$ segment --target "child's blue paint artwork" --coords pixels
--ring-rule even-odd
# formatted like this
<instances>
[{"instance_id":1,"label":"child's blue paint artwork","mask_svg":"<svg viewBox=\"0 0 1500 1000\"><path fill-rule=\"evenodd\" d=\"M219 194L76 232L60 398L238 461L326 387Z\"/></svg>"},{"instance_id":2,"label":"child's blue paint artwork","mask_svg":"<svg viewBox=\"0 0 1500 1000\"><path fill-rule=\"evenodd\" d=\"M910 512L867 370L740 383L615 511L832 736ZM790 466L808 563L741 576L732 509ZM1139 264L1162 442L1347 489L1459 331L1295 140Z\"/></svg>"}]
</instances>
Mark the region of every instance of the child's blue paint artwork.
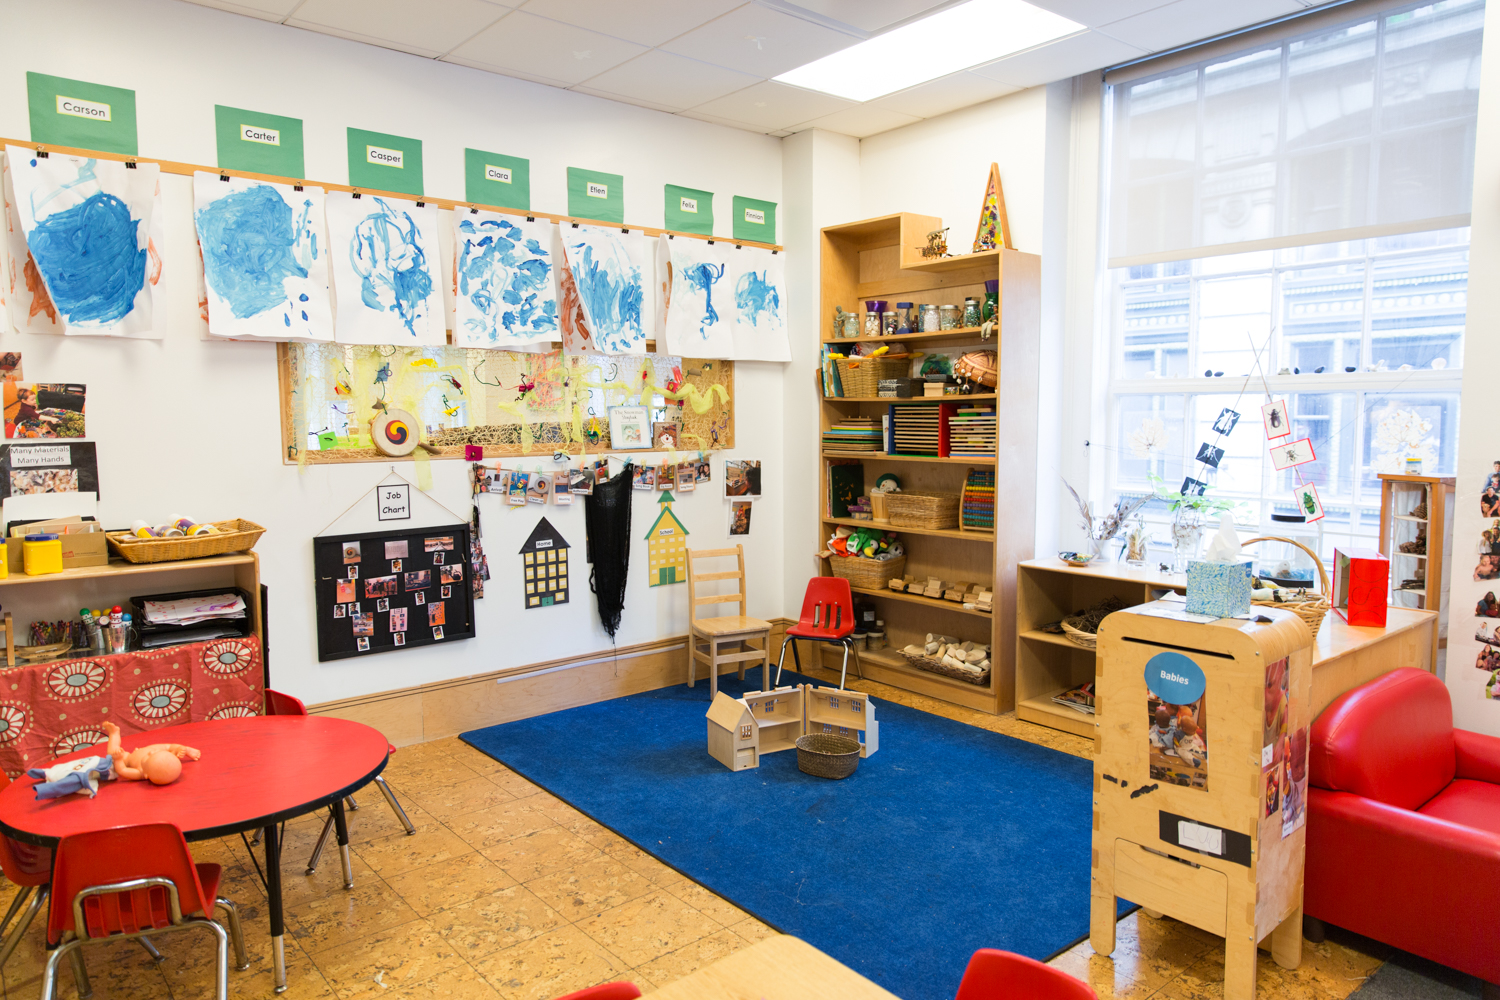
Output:
<instances>
[{"instance_id":1,"label":"child's blue paint artwork","mask_svg":"<svg viewBox=\"0 0 1500 1000\"><path fill-rule=\"evenodd\" d=\"M337 304L335 330L339 344L438 346L446 343L436 206L374 196L355 197L349 192L330 192L326 197L330 261Z\"/></svg>"},{"instance_id":2,"label":"child's blue paint artwork","mask_svg":"<svg viewBox=\"0 0 1500 1000\"><path fill-rule=\"evenodd\" d=\"M456 212L455 217L457 308L454 336L455 345L474 348L517 349L560 339L556 260L552 252L554 224L526 221L494 212Z\"/></svg>"},{"instance_id":3,"label":"child's blue paint artwork","mask_svg":"<svg viewBox=\"0 0 1500 1000\"><path fill-rule=\"evenodd\" d=\"M660 242L666 246L665 261L658 252L659 279L662 283L659 309L665 309L664 329L667 352L708 359L725 359L733 357L734 275L735 250L732 244L681 237L670 240L663 236Z\"/></svg>"},{"instance_id":4,"label":"child's blue paint artwork","mask_svg":"<svg viewBox=\"0 0 1500 1000\"><path fill-rule=\"evenodd\" d=\"M731 276L733 280L733 351L729 356L736 360L790 361L790 354L786 314L785 253L774 253L765 249L746 246L734 252L731 262Z\"/></svg>"},{"instance_id":5,"label":"child's blue paint artwork","mask_svg":"<svg viewBox=\"0 0 1500 1000\"><path fill-rule=\"evenodd\" d=\"M262 339L330 342L334 337L329 288L328 247L324 221L324 190L310 185L299 192L292 186L238 178L223 179L215 172L197 172L194 176L195 220L203 262L209 330L213 336L240 339Z\"/></svg>"},{"instance_id":6,"label":"child's blue paint artwork","mask_svg":"<svg viewBox=\"0 0 1500 1000\"><path fill-rule=\"evenodd\" d=\"M152 336L152 287L161 275L160 257L153 239L153 215L157 211L159 167L142 163L130 170L122 162L56 155L43 158L25 147L8 147L7 155L17 211L31 257L63 333L114 336ZM40 298L40 289L34 289L34 302Z\"/></svg>"},{"instance_id":7,"label":"child's blue paint artwork","mask_svg":"<svg viewBox=\"0 0 1500 1000\"><path fill-rule=\"evenodd\" d=\"M611 354L645 354L647 334L643 313L644 298L643 269L638 237L633 238L617 230L582 226L576 229L564 228L562 234L567 264L575 291L577 302L587 326L589 344L570 343L567 337L563 342L569 354L584 349Z\"/></svg>"}]
</instances>

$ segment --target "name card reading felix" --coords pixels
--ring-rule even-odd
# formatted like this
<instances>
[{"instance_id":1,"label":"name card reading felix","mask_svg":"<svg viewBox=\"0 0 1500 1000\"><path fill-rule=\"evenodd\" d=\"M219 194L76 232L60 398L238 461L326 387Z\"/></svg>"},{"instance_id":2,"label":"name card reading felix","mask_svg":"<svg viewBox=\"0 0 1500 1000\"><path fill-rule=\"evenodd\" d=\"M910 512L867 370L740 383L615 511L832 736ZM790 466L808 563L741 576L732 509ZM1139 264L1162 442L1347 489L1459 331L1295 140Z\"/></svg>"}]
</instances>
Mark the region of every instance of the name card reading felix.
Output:
<instances>
[{"instance_id":1,"label":"name card reading felix","mask_svg":"<svg viewBox=\"0 0 1500 1000\"><path fill-rule=\"evenodd\" d=\"M405 519L410 519L409 484L399 485L383 486L377 487L378 519L382 521Z\"/></svg>"}]
</instances>

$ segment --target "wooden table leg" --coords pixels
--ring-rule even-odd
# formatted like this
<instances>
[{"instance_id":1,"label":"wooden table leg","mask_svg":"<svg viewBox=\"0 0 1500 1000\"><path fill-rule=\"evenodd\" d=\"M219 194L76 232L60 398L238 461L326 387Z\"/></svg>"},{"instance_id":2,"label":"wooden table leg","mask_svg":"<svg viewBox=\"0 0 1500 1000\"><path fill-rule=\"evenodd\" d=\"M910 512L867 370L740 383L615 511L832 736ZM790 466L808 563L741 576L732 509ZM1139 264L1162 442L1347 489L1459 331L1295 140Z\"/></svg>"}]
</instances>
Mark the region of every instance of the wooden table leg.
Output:
<instances>
[{"instance_id":1,"label":"wooden table leg","mask_svg":"<svg viewBox=\"0 0 1500 1000\"><path fill-rule=\"evenodd\" d=\"M284 926L280 863L279 829L273 824L264 828L264 840L266 869L265 873L269 908L272 945L274 991L279 994L287 990L284 948Z\"/></svg>"},{"instance_id":2,"label":"wooden table leg","mask_svg":"<svg viewBox=\"0 0 1500 1000\"><path fill-rule=\"evenodd\" d=\"M1302 927L1303 917L1303 907L1299 904L1289 916L1271 932L1271 954L1276 963L1285 969L1295 969L1300 965L1302 953L1303 941Z\"/></svg>"},{"instance_id":3,"label":"wooden table leg","mask_svg":"<svg viewBox=\"0 0 1500 1000\"><path fill-rule=\"evenodd\" d=\"M1117 903L1113 888L1114 882L1113 858L1101 859L1097 846L1094 850L1095 860L1091 880L1090 943L1095 952L1102 955L1112 954L1116 944Z\"/></svg>"},{"instance_id":4,"label":"wooden table leg","mask_svg":"<svg viewBox=\"0 0 1500 1000\"><path fill-rule=\"evenodd\" d=\"M1254 1000L1256 994L1258 942L1255 925L1255 909L1256 887L1254 881L1230 879L1226 919L1224 1000Z\"/></svg>"}]
</instances>

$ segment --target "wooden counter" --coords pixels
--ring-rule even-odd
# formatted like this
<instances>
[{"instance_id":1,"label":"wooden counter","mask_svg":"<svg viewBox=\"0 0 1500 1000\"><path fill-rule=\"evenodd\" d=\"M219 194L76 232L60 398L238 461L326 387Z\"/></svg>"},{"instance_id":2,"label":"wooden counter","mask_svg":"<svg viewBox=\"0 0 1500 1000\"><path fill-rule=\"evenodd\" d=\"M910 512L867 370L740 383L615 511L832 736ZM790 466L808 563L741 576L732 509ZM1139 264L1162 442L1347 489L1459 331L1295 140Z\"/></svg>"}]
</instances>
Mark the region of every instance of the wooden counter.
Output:
<instances>
[{"instance_id":1,"label":"wooden counter","mask_svg":"<svg viewBox=\"0 0 1500 1000\"><path fill-rule=\"evenodd\" d=\"M1408 608L1388 607L1386 628L1355 627L1348 625L1335 611L1326 615L1314 643L1312 693L1313 718L1340 694L1398 667L1415 666L1430 672L1434 669L1432 654L1435 644L1438 613Z\"/></svg>"},{"instance_id":2,"label":"wooden counter","mask_svg":"<svg viewBox=\"0 0 1500 1000\"><path fill-rule=\"evenodd\" d=\"M654 992L651 997L661 1000L803 1000L814 997L842 1000L895 1000L899 998L798 938L786 935L777 935L759 942Z\"/></svg>"}]
</instances>

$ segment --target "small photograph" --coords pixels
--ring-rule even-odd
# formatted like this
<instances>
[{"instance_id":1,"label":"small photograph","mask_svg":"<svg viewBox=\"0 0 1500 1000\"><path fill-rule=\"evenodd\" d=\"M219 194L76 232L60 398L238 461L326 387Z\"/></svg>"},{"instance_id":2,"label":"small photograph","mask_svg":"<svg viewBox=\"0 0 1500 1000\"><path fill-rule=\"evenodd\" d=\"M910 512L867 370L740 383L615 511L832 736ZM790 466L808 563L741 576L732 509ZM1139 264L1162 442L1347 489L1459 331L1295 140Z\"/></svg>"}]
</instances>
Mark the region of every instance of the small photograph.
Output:
<instances>
[{"instance_id":1,"label":"small photograph","mask_svg":"<svg viewBox=\"0 0 1500 1000\"><path fill-rule=\"evenodd\" d=\"M440 566L444 564L446 559L446 553L440 551L432 554L433 556L433 566Z\"/></svg>"},{"instance_id":2,"label":"small photograph","mask_svg":"<svg viewBox=\"0 0 1500 1000\"><path fill-rule=\"evenodd\" d=\"M10 472L11 495L31 495L47 493L75 493L79 491L79 468L63 468L56 469L14 470Z\"/></svg>"},{"instance_id":3,"label":"small photograph","mask_svg":"<svg viewBox=\"0 0 1500 1000\"><path fill-rule=\"evenodd\" d=\"M454 535L424 538L424 551L428 552L445 551L452 551L454 548Z\"/></svg>"},{"instance_id":4,"label":"small photograph","mask_svg":"<svg viewBox=\"0 0 1500 1000\"><path fill-rule=\"evenodd\" d=\"M336 601L341 604L352 603L357 598L355 583L351 580L336 580Z\"/></svg>"},{"instance_id":5,"label":"small photograph","mask_svg":"<svg viewBox=\"0 0 1500 1000\"><path fill-rule=\"evenodd\" d=\"M383 576L366 579L364 583L364 597L368 599L396 596L398 590L398 578L394 576Z\"/></svg>"},{"instance_id":6,"label":"small photograph","mask_svg":"<svg viewBox=\"0 0 1500 1000\"><path fill-rule=\"evenodd\" d=\"M1500 647L1500 624L1488 621L1481 621L1476 630L1475 639L1484 644L1490 646Z\"/></svg>"},{"instance_id":7,"label":"small photograph","mask_svg":"<svg viewBox=\"0 0 1500 1000\"><path fill-rule=\"evenodd\" d=\"M1486 645L1479 652L1474 666L1478 669L1490 672L1500 669L1500 648Z\"/></svg>"},{"instance_id":8,"label":"small photograph","mask_svg":"<svg viewBox=\"0 0 1500 1000\"><path fill-rule=\"evenodd\" d=\"M407 629L408 613L408 609L404 608L396 608L390 610L389 615L388 628L391 633L404 633Z\"/></svg>"},{"instance_id":9,"label":"small photograph","mask_svg":"<svg viewBox=\"0 0 1500 1000\"><path fill-rule=\"evenodd\" d=\"M1500 517L1500 460L1492 463L1493 471L1486 476L1482 489L1480 500L1480 511L1482 517Z\"/></svg>"},{"instance_id":10,"label":"small photograph","mask_svg":"<svg viewBox=\"0 0 1500 1000\"><path fill-rule=\"evenodd\" d=\"M1217 469L1224 454L1224 449L1205 442L1200 445L1195 460L1212 468Z\"/></svg>"},{"instance_id":11,"label":"small photograph","mask_svg":"<svg viewBox=\"0 0 1500 1000\"><path fill-rule=\"evenodd\" d=\"M431 585L431 573L428 569L404 573L404 588L407 592L424 590Z\"/></svg>"},{"instance_id":12,"label":"small photograph","mask_svg":"<svg viewBox=\"0 0 1500 1000\"><path fill-rule=\"evenodd\" d=\"M677 466L676 488L679 493L691 492L695 490L697 481L695 469L692 465L685 464Z\"/></svg>"},{"instance_id":13,"label":"small photograph","mask_svg":"<svg viewBox=\"0 0 1500 1000\"><path fill-rule=\"evenodd\" d=\"M385 558L390 560L403 559L407 557L409 553L409 543L406 539L397 541L388 541L384 543Z\"/></svg>"},{"instance_id":14,"label":"small photograph","mask_svg":"<svg viewBox=\"0 0 1500 1000\"><path fill-rule=\"evenodd\" d=\"M1306 524L1321 520L1325 515L1314 483L1307 483L1294 490L1294 495L1299 510L1304 516Z\"/></svg>"},{"instance_id":15,"label":"small photograph","mask_svg":"<svg viewBox=\"0 0 1500 1000\"><path fill-rule=\"evenodd\" d=\"M609 479L608 459L602 459L595 463L593 471L595 485L601 484L605 482Z\"/></svg>"},{"instance_id":16,"label":"small photograph","mask_svg":"<svg viewBox=\"0 0 1500 1000\"><path fill-rule=\"evenodd\" d=\"M734 536L742 536L749 535L753 505L750 501L732 501L730 505L729 524L729 535Z\"/></svg>"},{"instance_id":17,"label":"small photograph","mask_svg":"<svg viewBox=\"0 0 1500 1000\"><path fill-rule=\"evenodd\" d=\"M361 613L361 602L355 602L349 605L350 613L352 615L356 615Z\"/></svg>"},{"instance_id":18,"label":"small photograph","mask_svg":"<svg viewBox=\"0 0 1500 1000\"><path fill-rule=\"evenodd\" d=\"M591 471L584 469L580 469L569 472L569 490L571 494L593 495L594 477Z\"/></svg>"},{"instance_id":19,"label":"small photograph","mask_svg":"<svg viewBox=\"0 0 1500 1000\"><path fill-rule=\"evenodd\" d=\"M85 436L85 385L26 383L6 380L0 383L3 387L4 433L7 439L60 438L80 438Z\"/></svg>"},{"instance_id":20,"label":"small photograph","mask_svg":"<svg viewBox=\"0 0 1500 1000\"><path fill-rule=\"evenodd\" d=\"M359 578L359 569L358 565L349 565L347 575L350 580L353 580Z\"/></svg>"},{"instance_id":21,"label":"small photograph","mask_svg":"<svg viewBox=\"0 0 1500 1000\"><path fill-rule=\"evenodd\" d=\"M361 561L361 543L357 541L347 541L342 543L343 561L344 565L356 564Z\"/></svg>"},{"instance_id":22,"label":"small photograph","mask_svg":"<svg viewBox=\"0 0 1500 1000\"><path fill-rule=\"evenodd\" d=\"M635 490L652 490L655 486L656 471L654 467L638 465L634 467L632 484Z\"/></svg>"},{"instance_id":23,"label":"small photograph","mask_svg":"<svg viewBox=\"0 0 1500 1000\"><path fill-rule=\"evenodd\" d=\"M1500 579L1500 555L1490 555L1481 556L1473 574L1473 580L1478 581L1486 581Z\"/></svg>"},{"instance_id":24,"label":"small photograph","mask_svg":"<svg viewBox=\"0 0 1500 1000\"><path fill-rule=\"evenodd\" d=\"M511 472L506 493L506 504L510 506L524 506L527 501L527 491L530 480L530 474L523 472Z\"/></svg>"},{"instance_id":25,"label":"small photograph","mask_svg":"<svg viewBox=\"0 0 1500 1000\"><path fill-rule=\"evenodd\" d=\"M1479 555L1494 554L1500 554L1500 521L1495 521L1492 527L1484 529L1481 533L1481 538L1479 548Z\"/></svg>"},{"instance_id":26,"label":"small photograph","mask_svg":"<svg viewBox=\"0 0 1500 1000\"><path fill-rule=\"evenodd\" d=\"M659 421L652 424L652 448L658 450L677 450L679 446L681 427L679 421Z\"/></svg>"},{"instance_id":27,"label":"small photograph","mask_svg":"<svg viewBox=\"0 0 1500 1000\"><path fill-rule=\"evenodd\" d=\"M445 602L439 601L427 605L428 624L433 626L446 624L445 619Z\"/></svg>"},{"instance_id":28,"label":"small photograph","mask_svg":"<svg viewBox=\"0 0 1500 1000\"><path fill-rule=\"evenodd\" d=\"M725 460L725 495L732 497L759 497L761 493L761 462L757 460Z\"/></svg>"},{"instance_id":29,"label":"small photograph","mask_svg":"<svg viewBox=\"0 0 1500 1000\"><path fill-rule=\"evenodd\" d=\"M333 611L333 617L336 619L346 617L346 609L344 604L335 604Z\"/></svg>"},{"instance_id":30,"label":"small photograph","mask_svg":"<svg viewBox=\"0 0 1500 1000\"><path fill-rule=\"evenodd\" d=\"M1241 416L1238 412L1224 407L1212 426L1214 432L1221 435L1227 435L1231 433Z\"/></svg>"},{"instance_id":31,"label":"small photograph","mask_svg":"<svg viewBox=\"0 0 1500 1000\"><path fill-rule=\"evenodd\" d=\"M610 447L616 450L643 450L651 447L649 409L644 406L614 406L609 408L610 436Z\"/></svg>"},{"instance_id":32,"label":"small photograph","mask_svg":"<svg viewBox=\"0 0 1500 1000\"><path fill-rule=\"evenodd\" d=\"M459 562L460 563L448 564L441 567L439 577L441 583L445 584L449 584L462 581L464 569L463 564Z\"/></svg>"},{"instance_id":33,"label":"small photograph","mask_svg":"<svg viewBox=\"0 0 1500 1000\"><path fill-rule=\"evenodd\" d=\"M1292 442L1271 447L1270 453L1274 467L1277 471L1281 471L1315 461L1316 457L1312 442L1307 437Z\"/></svg>"},{"instance_id":34,"label":"small photograph","mask_svg":"<svg viewBox=\"0 0 1500 1000\"><path fill-rule=\"evenodd\" d=\"M571 473L564 471L553 475L553 504L558 505L570 505L573 499L571 489Z\"/></svg>"},{"instance_id":35,"label":"small photograph","mask_svg":"<svg viewBox=\"0 0 1500 1000\"><path fill-rule=\"evenodd\" d=\"M393 642L396 647L403 647L406 643L406 634L403 632L393 634Z\"/></svg>"},{"instance_id":36,"label":"small photograph","mask_svg":"<svg viewBox=\"0 0 1500 1000\"><path fill-rule=\"evenodd\" d=\"M711 481L711 462L706 459L695 464L695 483L706 483Z\"/></svg>"},{"instance_id":37,"label":"small photograph","mask_svg":"<svg viewBox=\"0 0 1500 1000\"><path fill-rule=\"evenodd\" d=\"M8 351L0 355L0 380L21 382L23 378L22 369L22 352Z\"/></svg>"},{"instance_id":38,"label":"small photograph","mask_svg":"<svg viewBox=\"0 0 1500 1000\"><path fill-rule=\"evenodd\" d=\"M1291 433L1291 428L1286 405L1286 401L1283 399L1262 405L1263 420L1268 439L1275 439L1287 436Z\"/></svg>"},{"instance_id":39,"label":"small photograph","mask_svg":"<svg viewBox=\"0 0 1500 1000\"><path fill-rule=\"evenodd\" d=\"M664 464L658 467L656 481L658 491L670 491L676 483L678 466L669 464Z\"/></svg>"},{"instance_id":40,"label":"small photograph","mask_svg":"<svg viewBox=\"0 0 1500 1000\"><path fill-rule=\"evenodd\" d=\"M419 606L426 604L426 598L425 591L416 591L414 599L414 604Z\"/></svg>"},{"instance_id":41,"label":"small photograph","mask_svg":"<svg viewBox=\"0 0 1500 1000\"><path fill-rule=\"evenodd\" d=\"M397 574L402 572L403 563L403 559L394 559L390 561L390 573Z\"/></svg>"},{"instance_id":42,"label":"small photograph","mask_svg":"<svg viewBox=\"0 0 1500 1000\"><path fill-rule=\"evenodd\" d=\"M1179 705L1168 703L1148 691L1147 710L1152 723L1148 732L1149 773L1153 781L1164 781L1183 786L1206 790L1208 778L1208 755L1202 734L1206 732L1206 694L1191 704ZM1269 798L1270 782L1268 778L1266 789Z\"/></svg>"},{"instance_id":43,"label":"small photograph","mask_svg":"<svg viewBox=\"0 0 1500 1000\"><path fill-rule=\"evenodd\" d=\"M445 600L452 597L452 589L451 585L443 585L440 590L440 596Z\"/></svg>"},{"instance_id":44,"label":"small photograph","mask_svg":"<svg viewBox=\"0 0 1500 1000\"><path fill-rule=\"evenodd\" d=\"M370 638L362 636L356 639L357 650L362 652L370 650Z\"/></svg>"},{"instance_id":45,"label":"small photograph","mask_svg":"<svg viewBox=\"0 0 1500 1000\"><path fill-rule=\"evenodd\" d=\"M551 477L543 473L535 473L531 475L526 495L528 503L546 505L551 493Z\"/></svg>"},{"instance_id":46,"label":"small photograph","mask_svg":"<svg viewBox=\"0 0 1500 1000\"><path fill-rule=\"evenodd\" d=\"M1480 617L1500 618L1500 601L1494 591L1488 591L1481 600L1477 602L1475 614Z\"/></svg>"},{"instance_id":47,"label":"small photograph","mask_svg":"<svg viewBox=\"0 0 1500 1000\"><path fill-rule=\"evenodd\" d=\"M444 639L444 631L442 627L433 627L433 638L435 641Z\"/></svg>"},{"instance_id":48,"label":"small photograph","mask_svg":"<svg viewBox=\"0 0 1500 1000\"><path fill-rule=\"evenodd\" d=\"M1185 477L1179 491L1184 497L1193 496L1203 496L1207 488L1206 483L1190 477Z\"/></svg>"},{"instance_id":49,"label":"small photograph","mask_svg":"<svg viewBox=\"0 0 1500 1000\"><path fill-rule=\"evenodd\" d=\"M389 602L389 598L379 598L376 603L376 612L385 612L390 610Z\"/></svg>"},{"instance_id":50,"label":"small photograph","mask_svg":"<svg viewBox=\"0 0 1500 1000\"><path fill-rule=\"evenodd\" d=\"M372 636L374 632L375 618L373 614L355 614L352 619L353 634L356 636Z\"/></svg>"}]
</instances>

